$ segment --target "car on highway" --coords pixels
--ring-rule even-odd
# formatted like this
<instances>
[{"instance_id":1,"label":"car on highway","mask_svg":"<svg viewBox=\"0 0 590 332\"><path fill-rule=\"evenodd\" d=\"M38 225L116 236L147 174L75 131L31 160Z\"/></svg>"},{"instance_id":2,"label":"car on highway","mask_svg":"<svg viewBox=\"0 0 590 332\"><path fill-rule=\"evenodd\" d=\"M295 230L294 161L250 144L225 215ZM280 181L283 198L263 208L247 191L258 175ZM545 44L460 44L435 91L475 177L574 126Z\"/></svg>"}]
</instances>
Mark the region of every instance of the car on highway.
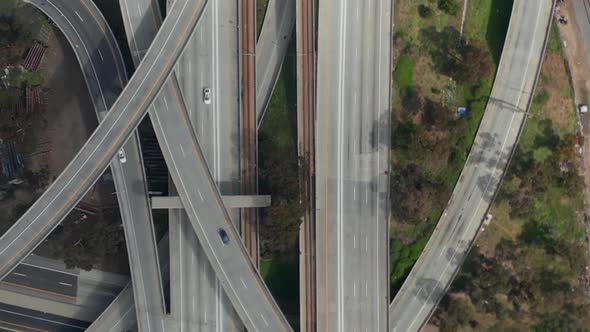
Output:
<instances>
[{"instance_id":1,"label":"car on highway","mask_svg":"<svg viewBox=\"0 0 590 332\"><path fill-rule=\"evenodd\" d=\"M126 163L126 157L125 153L123 149L120 149L117 154L118 158L121 163Z\"/></svg>"},{"instance_id":2,"label":"car on highway","mask_svg":"<svg viewBox=\"0 0 590 332\"><path fill-rule=\"evenodd\" d=\"M211 104L211 89L209 87L205 87L203 90L203 102L206 104Z\"/></svg>"},{"instance_id":3,"label":"car on highway","mask_svg":"<svg viewBox=\"0 0 590 332\"><path fill-rule=\"evenodd\" d=\"M224 245L225 245L229 244L230 240L230 239L227 233L224 229L220 228L218 231L218 233Z\"/></svg>"}]
</instances>

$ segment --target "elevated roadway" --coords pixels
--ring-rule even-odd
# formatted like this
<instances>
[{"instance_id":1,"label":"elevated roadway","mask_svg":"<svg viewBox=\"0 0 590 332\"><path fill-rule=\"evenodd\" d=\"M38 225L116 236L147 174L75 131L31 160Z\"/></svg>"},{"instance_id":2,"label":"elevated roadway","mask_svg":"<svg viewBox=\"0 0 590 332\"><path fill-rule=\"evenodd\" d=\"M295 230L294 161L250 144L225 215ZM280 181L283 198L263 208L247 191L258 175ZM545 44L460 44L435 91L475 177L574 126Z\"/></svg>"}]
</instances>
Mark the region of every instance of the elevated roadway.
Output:
<instances>
[{"instance_id":1,"label":"elevated roadway","mask_svg":"<svg viewBox=\"0 0 590 332\"><path fill-rule=\"evenodd\" d=\"M522 0L515 0L503 51L490 97L474 143L466 163L447 206L422 254L390 306L390 331L419 331L425 325L459 269L474 241L492 203L514 150L525 121L541 66L553 11L553 4L551 0L530 1Z\"/></svg>"},{"instance_id":2,"label":"elevated roadway","mask_svg":"<svg viewBox=\"0 0 590 332\"><path fill-rule=\"evenodd\" d=\"M188 114L200 143L213 178L218 185L221 193L237 193L239 188L238 137L239 115L237 111L238 92L237 75L237 2L212 0L204 10L201 20L180 59L175 73ZM170 210L169 215L171 264L170 269L171 313L175 320L174 328L183 331L200 330L207 326L211 329L242 325L217 279L210 277L215 274L194 234L182 234L173 230L182 229L190 232L191 226L185 211ZM147 47L154 35L150 35L161 23L160 13L156 1L142 0L133 1L121 0L120 4L128 37L131 53L140 54L140 50ZM210 105L204 104L202 92L205 87L210 87L213 97ZM232 220L238 220L237 214L233 211ZM173 96L162 96L168 100L174 100ZM138 63L139 58L134 57L134 62ZM161 201L166 198L153 198ZM169 191L176 192L172 186ZM173 1L167 1L170 6Z\"/></svg>"},{"instance_id":3,"label":"elevated roadway","mask_svg":"<svg viewBox=\"0 0 590 332\"><path fill-rule=\"evenodd\" d=\"M392 0L364 1L341 0L319 2L318 13L316 135L316 250L317 284L317 331L386 331L388 318L389 260L389 177L390 125L390 65L392 10Z\"/></svg>"},{"instance_id":4,"label":"elevated roadway","mask_svg":"<svg viewBox=\"0 0 590 332\"><path fill-rule=\"evenodd\" d=\"M149 330L149 325L162 325L164 306L163 292L156 252L156 244L147 186L137 130L124 145L127 162L123 164L118 160L112 161L111 166L125 234L135 298L136 298L140 327ZM102 14L91 0L28 0L45 13L58 27L64 34L71 45L80 64L91 95L99 121L102 121L127 81L127 77L122 57L114 36Z\"/></svg>"},{"instance_id":5,"label":"elevated roadway","mask_svg":"<svg viewBox=\"0 0 590 332\"><path fill-rule=\"evenodd\" d=\"M211 0L210 5L206 8L202 23L197 28L183 56L179 61L176 72L189 114L193 129L203 149L204 156L221 195L235 195L240 193L239 152L240 152L239 119L238 44L238 1ZM180 320L185 323L189 321L203 329L207 326L210 330L230 331L243 329L243 325L222 288L203 252L194 234L171 231L171 236L177 236L176 248L170 249L178 253L174 261L180 264L174 269L181 276L171 289L172 293L181 295L173 297ZM170 211L170 220L177 220L171 227L180 230L190 227L185 211ZM240 216L238 210L227 204L226 196L222 196L233 224L239 227ZM212 92L211 105L204 104L202 92L205 87L209 87Z\"/></svg>"},{"instance_id":6,"label":"elevated roadway","mask_svg":"<svg viewBox=\"0 0 590 332\"><path fill-rule=\"evenodd\" d=\"M201 242L202 247L215 271L220 282L246 327L251 330L268 331L291 330L252 263L224 207L219 193L212 178L190 122L187 109L185 105L175 76L173 75L163 89L160 95L154 102L150 111L150 116L173 180L193 229ZM218 231L224 228L230 239L230 243L225 244L221 241ZM168 14L168 19L174 12L174 8L179 4L177 0ZM140 26L132 29L138 33ZM140 55L141 46L135 52ZM162 26L165 27L167 19ZM142 22L148 22L145 18Z\"/></svg>"},{"instance_id":7,"label":"elevated roadway","mask_svg":"<svg viewBox=\"0 0 590 332\"><path fill-rule=\"evenodd\" d=\"M167 78L194 28L202 11L204 3L187 0L179 0L171 10L170 19L165 22L154 42L154 47L150 48L139 67L106 116L86 143L62 173L31 207L0 239L0 277L4 277L57 226L59 222L75 205L104 171L122 145L132 133Z\"/></svg>"},{"instance_id":8,"label":"elevated roadway","mask_svg":"<svg viewBox=\"0 0 590 332\"><path fill-rule=\"evenodd\" d=\"M102 313L98 318L93 321L86 331L89 332L124 332L132 330L137 324L137 316L135 310L135 306L132 286L129 282L112 302ZM158 255L162 270L161 272L163 284L169 283L168 273L169 265L169 235L167 234L158 242ZM168 320L171 317L167 316Z\"/></svg>"}]
</instances>

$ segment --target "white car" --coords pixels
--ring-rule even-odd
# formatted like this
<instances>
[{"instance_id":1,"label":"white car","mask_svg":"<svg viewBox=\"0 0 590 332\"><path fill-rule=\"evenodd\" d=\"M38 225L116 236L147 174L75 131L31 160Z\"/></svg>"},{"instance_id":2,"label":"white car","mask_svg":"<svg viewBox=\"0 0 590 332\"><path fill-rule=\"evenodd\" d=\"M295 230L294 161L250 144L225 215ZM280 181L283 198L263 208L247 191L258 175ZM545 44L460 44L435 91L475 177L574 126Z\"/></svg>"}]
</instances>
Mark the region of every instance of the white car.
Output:
<instances>
[{"instance_id":1,"label":"white car","mask_svg":"<svg viewBox=\"0 0 590 332\"><path fill-rule=\"evenodd\" d=\"M205 87L203 90L203 102L206 104L211 104L211 89L209 87Z\"/></svg>"},{"instance_id":2,"label":"white car","mask_svg":"<svg viewBox=\"0 0 590 332\"><path fill-rule=\"evenodd\" d=\"M126 163L126 157L125 153L123 149L120 149L117 155L120 162L122 163Z\"/></svg>"}]
</instances>

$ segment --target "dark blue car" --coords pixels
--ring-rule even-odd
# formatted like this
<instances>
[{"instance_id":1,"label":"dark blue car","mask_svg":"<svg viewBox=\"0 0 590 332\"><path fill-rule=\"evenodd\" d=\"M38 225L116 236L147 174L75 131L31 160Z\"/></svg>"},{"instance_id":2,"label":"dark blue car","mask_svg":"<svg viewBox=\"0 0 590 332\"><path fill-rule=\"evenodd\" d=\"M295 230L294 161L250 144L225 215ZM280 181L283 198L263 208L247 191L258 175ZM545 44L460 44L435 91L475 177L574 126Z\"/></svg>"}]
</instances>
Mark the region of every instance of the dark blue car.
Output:
<instances>
[{"instance_id":1,"label":"dark blue car","mask_svg":"<svg viewBox=\"0 0 590 332\"><path fill-rule=\"evenodd\" d=\"M230 239L226 231L225 230L220 228L218 231L218 233L223 243L226 245L230 242Z\"/></svg>"}]
</instances>

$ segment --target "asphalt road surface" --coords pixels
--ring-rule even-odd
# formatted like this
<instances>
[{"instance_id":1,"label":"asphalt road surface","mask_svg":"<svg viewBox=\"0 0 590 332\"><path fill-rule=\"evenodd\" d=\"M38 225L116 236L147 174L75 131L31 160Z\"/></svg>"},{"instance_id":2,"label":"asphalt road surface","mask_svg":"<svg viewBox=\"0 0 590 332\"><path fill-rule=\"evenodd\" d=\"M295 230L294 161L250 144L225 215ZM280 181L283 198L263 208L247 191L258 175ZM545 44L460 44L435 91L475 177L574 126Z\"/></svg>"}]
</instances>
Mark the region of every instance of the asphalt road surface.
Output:
<instances>
[{"instance_id":1,"label":"asphalt road surface","mask_svg":"<svg viewBox=\"0 0 590 332\"><path fill-rule=\"evenodd\" d=\"M519 133L523 125L541 65L545 44L552 16L552 0L535 1L515 0L502 56L490 98L472 149L447 207L427 245L415 266L390 306L390 331L418 331L425 325L460 267L480 228L483 220L491 204L510 156L516 145Z\"/></svg>"},{"instance_id":2,"label":"asphalt road surface","mask_svg":"<svg viewBox=\"0 0 590 332\"><path fill-rule=\"evenodd\" d=\"M228 215L208 168L199 144L194 133L175 75L173 74L150 109L150 116L170 172L193 228L201 242L202 246L225 290L245 325L251 330L268 331L291 330L252 263ZM225 229L231 242L225 245L219 238L219 229ZM179 4L177 0L168 14L168 19L174 12L174 8ZM135 34L141 33L141 26L133 28ZM141 45L133 52L140 54Z\"/></svg>"},{"instance_id":3,"label":"asphalt road surface","mask_svg":"<svg viewBox=\"0 0 590 332\"><path fill-rule=\"evenodd\" d=\"M187 0L179 0L171 10L171 13L154 41L154 45L147 53L144 60L121 94L108 114L79 152L61 174L35 203L29 209L0 239L0 278L5 276L56 227L59 222L75 205L104 171L119 149L134 130L171 71L174 64L199 19L204 3Z\"/></svg>"},{"instance_id":4,"label":"asphalt road surface","mask_svg":"<svg viewBox=\"0 0 590 332\"><path fill-rule=\"evenodd\" d=\"M77 284L78 276L74 274L61 272L56 270L49 270L40 268L26 264L20 264L8 275L4 278L2 282L50 294L54 294L60 296L75 299L77 295Z\"/></svg>"},{"instance_id":5,"label":"asphalt road surface","mask_svg":"<svg viewBox=\"0 0 590 332\"><path fill-rule=\"evenodd\" d=\"M177 65L176 73L193 128L201 146L212 176L222 195L234 195L240 193L239 171L239 118L238 103L239 99L238 64L238 1L211 0L203 15L201 23L197 28ZM194 233L190 231L177 232L176 229L190 230L190 224L185 212L181 210L170 210L169 216L171 232L171 270L173 275L171 285L172 311L181 324L180 331L207 329L221 331L237 331L243 329L242 323L221 286ZM207 105L203 100L203 90L207 86L212 92L211 104ZM235 226L239 224L239 214L237 209L227 209Z\"/></svg>"},{"instance_id":6,"label":"asphalt road surface","mask_svg":"<svg viewBox=\"0 0 590 332\"><path fill-rule=\"evenodd\" d=\"M133 326L137 324L132 286L129 282L112 302L92 324L88 327L87 332L118 332L133 331ZM162 271L161 270L163 284L169 283L169 260L169 237L167 233L158 244L158 254L161 265ZM171 326L167 325L168 329Z\"/></svg>"},{"instance_id":7,"label":"asphalt road surface","mask_svg":"<svg viewBox=\"0 0 590 332\"><path fill-rule=\"evenodd\" d=\"M156 252L155 238L146 180L137 132L134 133L124 146L127 163L122 163L116 158L111 164L122 219L124 227L134 291L137 302L142 304L137 308L146 308L139 311L142 327L152 324L161 325L164 310L163 305L164 301ZM127 77L119 48L107 22L91 0L28 0L48 15L64 34L70 43L78 59L93 101L99 122L103 119L127 81ZM149 323L150 318L155 321Z\"/></svg>"},{"instance_id":8,"label":"asphalt road surface","mask_svg":"<svg viewBox=\"0 0 590 332\"><path fill-rule=\"evenodd\" d=\"M0 328L2 328L10 331L33 332L47 332L51 331L68 332L78 332L85 331L89 323L47 314L40 312L12 306L0 303Z\"/></svg>"},{"instance_id":9,"label":"asphalt road surface","mask_svg":"<svg viewBox=\"0 0 590 332\"><path fill-rule=\"evenodd\" d=\"M391 0L384 0L367 2L345 0L336 2L319 2L317 87L316 178L317 318L317 331L387 331L389 272L388 265L389 177L390 123L389 114L390 82Z\"/></svg>"}]
</instances>

